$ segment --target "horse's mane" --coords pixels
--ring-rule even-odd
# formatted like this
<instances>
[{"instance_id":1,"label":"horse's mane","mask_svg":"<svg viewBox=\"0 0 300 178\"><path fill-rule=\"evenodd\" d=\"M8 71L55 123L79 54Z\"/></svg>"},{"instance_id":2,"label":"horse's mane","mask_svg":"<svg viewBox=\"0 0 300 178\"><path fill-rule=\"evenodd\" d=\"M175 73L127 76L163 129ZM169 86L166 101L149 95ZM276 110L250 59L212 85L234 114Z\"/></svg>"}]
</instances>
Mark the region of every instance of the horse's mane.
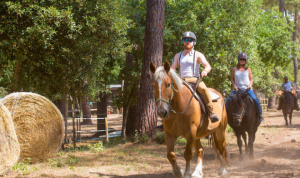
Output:
<instances>
[{"instance_id":1,"label":"horse's mane","mask_svg":"<svg viewBox=\"0 0 300 178\"><path fill-rule=\"evenodd\" d=\"M156 80L161 79L163 81L165 80L167 75L166 71L165 71L163 66L161 66L157 68L154 74L154 79ZM171 68L170 70L170 74L172 78L176 85L177 85L178 89L182 87L183 86L182 81L178 75L175 71L175 70Z\"/></svg>"},{"instance_id":2,"label":"horse's mane","mask_svg":"<svg viewBox=\"0 0 300 178\"><path fill-rule=\"evenodd\" d=\"M235 106L241 106L243 101L242 98L243 93L244 95L244 91L240 90L239 90L234 94L232 100L233 98L233 102Z\"/></svg>"}]
</instances>

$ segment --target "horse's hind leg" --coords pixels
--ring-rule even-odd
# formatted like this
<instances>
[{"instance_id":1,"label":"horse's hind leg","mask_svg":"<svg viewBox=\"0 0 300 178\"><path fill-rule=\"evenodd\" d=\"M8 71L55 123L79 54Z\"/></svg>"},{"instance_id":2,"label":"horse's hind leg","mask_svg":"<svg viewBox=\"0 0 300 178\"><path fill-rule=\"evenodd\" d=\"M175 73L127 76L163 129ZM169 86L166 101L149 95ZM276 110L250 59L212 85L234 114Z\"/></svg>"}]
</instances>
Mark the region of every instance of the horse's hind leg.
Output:
<instances>
[{"instance_id":1,"label":"horse's hind leg","mask_svg":"<svg viewBox=\"0 0 300 178\"><path fill-rule=\"evenodd\" d=\"M225 175L227 174L226 167L228 165L227 158L226 144L225 135L225 129L224 131L220 131L216 132L213 134L215 152L217 155L218 160L219 158L220 164L220 168L218 174L221 175Z\"/></svg>"},{"instance_id":2,"label":"horse's hind leg","mask_svg":"<svg viewBox=\"0 0 300 178\"><path fill-rule=\"evenodd\" d=\"M290 126L292 125L292 115L293 111L291 111L290 115L289 113Z\"/></svg>"},{"instance_id":3,"label":"horse's hind leg","mask_svg":"<svg viewBox=\"0 0 300 178\"><path fill-rule=\"evenodd\" d=\"M248 147L246 133L244 132L240 133L242 134L242 137L244 141L245 145L245 152L248 153L249 151L249 147Z\"/></svg>"},{"instance_id":4,"label":"horse's hind leg","mask_svg":"<svg viewBox=\"0 0 300 178\"><path fill-rule=\"evenodd\" d=\"M175 145L177 138L177 137L171 135L165 131L165 139L167 147L167 157L172 166L173 170L172 173L175 178L182 178L183 176L183 172L182 168L181 168L177 165L176 156L174 150Z\"/></svg>"},{"instance_id":5,"label":"horse's hind leg","mask_svg":"<svg viewBox=\"0 0 300 178\"><path fill-rule=\"evenodd\" d=\"M194 142L195 150L197 158L197 164L195 170L192 175L192 178L202 178L203 176L202 167L203 169L202 165L203 161L204 153L203 147L200 141L200 139L196 139Z\"/></svg>"}]
</instances>

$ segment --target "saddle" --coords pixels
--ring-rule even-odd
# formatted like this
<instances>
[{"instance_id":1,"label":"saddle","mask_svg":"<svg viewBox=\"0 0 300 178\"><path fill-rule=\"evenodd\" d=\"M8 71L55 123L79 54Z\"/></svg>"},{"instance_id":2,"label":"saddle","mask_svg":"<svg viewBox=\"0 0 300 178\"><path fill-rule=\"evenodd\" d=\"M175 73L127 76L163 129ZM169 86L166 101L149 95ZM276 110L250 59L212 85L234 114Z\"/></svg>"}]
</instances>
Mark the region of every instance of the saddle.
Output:
<instances>
[{"instance_id":1,"label":"saddle","mask_svg":"<svg viewBox=\"0 0 300 178\"><path fill-rule=\"evenodd\" d=\"M203 113L207 114L208 109L204 101L202 96L196 89L196 87L197 83L187 82L183 80L183 84L187 86L187 88L192 92L190 93L194 93L194 98L199 102L201 110ZM212 101L215 102L216 102L219 97L220 99L220 96L213 92L209 90L212 97Z\"/></svg>"}]
</instances>

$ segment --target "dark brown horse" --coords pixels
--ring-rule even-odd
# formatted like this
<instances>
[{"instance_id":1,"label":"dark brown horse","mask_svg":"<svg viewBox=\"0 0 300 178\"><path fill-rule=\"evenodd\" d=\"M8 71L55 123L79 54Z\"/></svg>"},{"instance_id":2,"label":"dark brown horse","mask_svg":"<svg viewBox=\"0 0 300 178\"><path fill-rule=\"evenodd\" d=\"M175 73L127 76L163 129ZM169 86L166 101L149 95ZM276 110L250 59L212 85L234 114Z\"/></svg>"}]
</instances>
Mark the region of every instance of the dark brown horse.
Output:
<instances>
[{"instance_id":1,"label":"dark brown horse","mask_svg":"<svg viewBox=\"0 0 300 178\"><path fill-rule=\"evenodd\" d=\"M292 125L292 115L294 108L294 98L290 92L284 91L281 97L280 98L281 101L279 102L282 102L282 110L284 117L284 118L286 122L286 126L288 126L288 122L287 115L289 115L290 125Z\"/></svg>"},{"instance_id":2,"label":"dark brown horse","mask_svg":"<svg viewBox=\"0 0 300 178\"><path fill-rule=\"evenodd\" d=\"M182 81L173 69L170 69L170 64L165 61L164 66L157 67L152 63L150 63L150 71L154 74L152 84L156 100L157 113L163 120L164 131L167 148L167 157L171 164L173 169L173 175L177 178L191 178L189 177L199 178L203 177L202 166L204 151L200 141L200 138L204 137L210 134L213 134L214 140L215 151L221 165L220 167L219 174L223 175L227 173L225 168L227 165L226 142L225 137L225 132L227 124L227 116L224 102L222 97L216 90L212 90L221 96L214 104L214 112L218 114L220 121L213 123L206 117L203 121L202 125L200 126L201 111L199 102L194 98L193 98L190 90L186 86L182 84ZM186 138L187 142L184 154L184 157L186 161L186 167L185 172L178 166L174 149L176 141L179 136ZM195 148L197 159L197 165L193 174L191 171L191 161L193 157L193 145ZM190 98L192 103L189 104Z\"/></svg>"},{"instance_id":3,"label":"dark brown horse","mask_svg":"<svg viewBox=\"0 0 300 178\"><path fill-rule=\"evenodd\" d=\"M250 149L250 158L254 158L254 151L253 146L255 139L255 134L259 125L260 124L256 118L256 113L257 113L253 102L247 94L247 93L241 90L237 90L234 95L230 95L231 101L230 99L229 104L227 109L228 119L228 123L231 128L233 128L237 138L237 143L239 148L240 154L240 160L243 160L242 148L242 144L241 135L243 139L245 144L245 152L248 153ZM247 141L246 132L248 133L248 137L249 141L247 145Z\"/></svg>"}]
</instances>

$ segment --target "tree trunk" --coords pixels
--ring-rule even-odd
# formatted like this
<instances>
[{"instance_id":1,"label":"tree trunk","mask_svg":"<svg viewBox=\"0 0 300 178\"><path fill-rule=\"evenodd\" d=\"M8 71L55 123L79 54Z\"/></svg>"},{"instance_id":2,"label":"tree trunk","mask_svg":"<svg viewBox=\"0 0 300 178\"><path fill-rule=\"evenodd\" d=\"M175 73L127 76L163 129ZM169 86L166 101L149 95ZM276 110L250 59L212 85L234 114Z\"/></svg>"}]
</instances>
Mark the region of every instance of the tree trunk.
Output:
<instances>
[{"instance_id":1,"label":"tree trunk","mask_svg":"<svg viewBox=\"0 0 300 178\"><path fill-rule=\"evenodd\" d=\"M83 118L91 118L91 115L90 104L88 96L87 96L83 98L82 97L81 102ZM82 121L81 125L91 125L93 124L91 119L83 119L83 123Z\"/></svg>"},{"instance_id":2,"label":"tree trunk","mask_svg":"<svg viewBox=\"0 0 300 178\"><path fill-rule=\"evenodd\" d=\"M103 118L107 117L107 94L103 92L101 93L100 93L98 97L99 97L99 100L97 102L97 118ZM105 130L105 120L103 119L97 119L97 130ZM105 131L100 131L102 132L97 132L94 136L100 137L98 136L103 135L105 134Z\"/></svg>"},{"instance_id":3,"label":"tree trunk","mask_svg":"<svg viewBox=\"0 0 300 178\"><path fill-rule=\"evenodd\" d=\"M279 0L279 11L283 13L283 18L285 15L284 12L285 14L284 5L284 0Z\"/></svg>"},{"instance_id":4,"label":"tree trunk","mask_svg":"<svg viewBox=\"0 0 300 178\"><path fill-rule=\"evenodd\" d=\"M60 111L63 117L65 125L65 130L67 130L67 126L68 124L67 120L68 114L68 103L67 94L63 94L62 97L62 99L55 101L54 102L54 103ZM65 141L67 140L67 136L65 133Z\"/></svg>"},{"instance_id":5,"label":"tree trunk","mask_svg":"<svg viewBox=\"0 0 300 178\"><path fill-rule=\"evenodd\" d=\"M298 29L298 9L297 5L299 4L295 4L295 8L294 23L295 23L293 35L293 41L295 42L295 46L297 47L297 43ZM299 81L298 78L298 65L297 56L295 56L293 61L294 67L294 78L295 88L297 88L298 82Z\"/></svg>"},{"instance_id":6,"label":"tree trunk","mask_svg":"<svg viewBox=\"0 0 300 178\"><path fill-rule=\"evenodd\" d=\"M10 92L12 93L17 91L17 89L18 85L17 85L19 80L21 68L21 62L20 60L16 60L16 65L15 65L13 77L12 82L11 88Z\"/></svg>"},{"instance_id":7,"label":"tree trunk","mask_svg":"<svg viewBox=\"0 0 300 178\"><path fill-rule=\"evenodd\" d=\"M155 129L157 122L157 115L153 90L151 85L152 77L149 70L149 63L152 62L156 65L162 65L163 43L164 26L165 6L165 0L147 0L146 25L145 29L144 50L143 58L142 73L140 83L140 87L138 99L137 106L136 120L138 121L138 127L134 130L138 130L140 134L147 133L149 137L153 137L155 134Z\"/></svg>"},{"instance_id":8,"label":"tree trunk","mask_svg":"<svg viewBox=\"0 0 300 178\"><path fill-rule=\"evenodd\" d=\"M276 101L276 97L275 93L277 89L277 85L276 87L277 84L274 84L273 88L274 94L273 96L268 98L268 109L275 109ZM278 78L278 73L276 69L276 66L274 66L274 76L277 80Z\"/></svg>"},{"instance_id":9,"label":"tree trunk","mask_svg":"<svg viewBox=\"0 0 300 178\"><path fill-rule=\"evenodd\" d=\"M131 123L130 124L129 127L135 124L135 117L129 117L128 119L129 112L130 114L130 109L132 109L131 105L131 101L134 96L137 92L138 90L137 85L138 87L138 81L135 81L133 85L131 88L130 95L129 93L128 97L123 97L124 99L123 104L124 102L123 111L123 116L122 131L121 135L122 139L126 139L127 135L127 122ZM135 64L133 55L127 52L126 55L126 63L127 67L132 68L133 68ZM130 87L130 85L128 81L125 81L124 84L124 88L126 88ZM134 132L132 132L133 134L131 135L134 135ZM129 136L131 136L130 134Z\"/></svg>"}]
</instances>

